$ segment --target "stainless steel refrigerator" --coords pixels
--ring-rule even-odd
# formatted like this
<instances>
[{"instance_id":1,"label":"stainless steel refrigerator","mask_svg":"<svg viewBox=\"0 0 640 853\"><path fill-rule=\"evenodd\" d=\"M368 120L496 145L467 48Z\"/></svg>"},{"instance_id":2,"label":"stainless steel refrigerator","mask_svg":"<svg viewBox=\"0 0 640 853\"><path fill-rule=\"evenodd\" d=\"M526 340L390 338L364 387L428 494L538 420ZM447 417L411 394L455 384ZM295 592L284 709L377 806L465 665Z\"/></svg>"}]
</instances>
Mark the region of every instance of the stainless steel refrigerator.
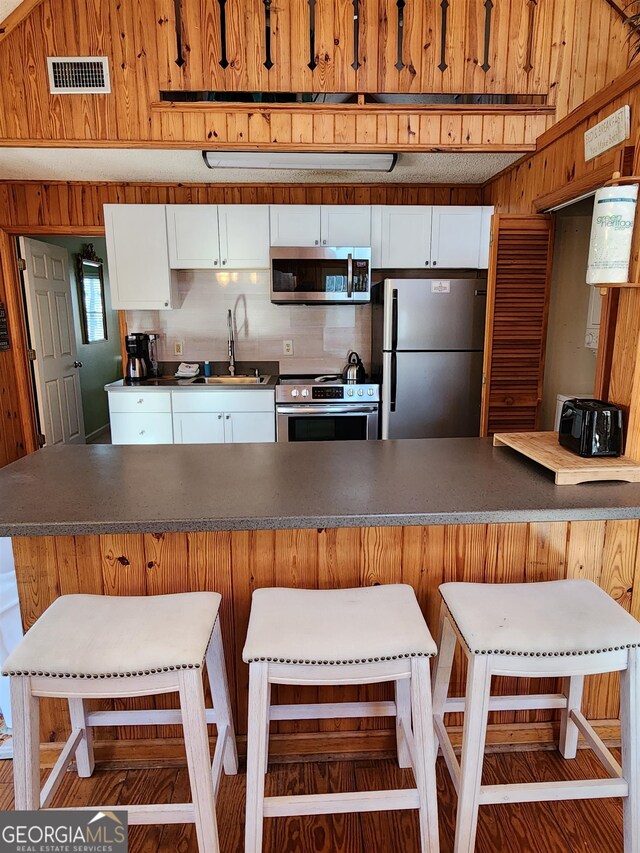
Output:
<instances>
[{"instance_id":1,"label":"stainless steel refrigerator","mask_svg":"<svg viewBox=\"0 0 640 853\"><path fill-rule=\"evenodd\" d=\"M486 278L388 279L372 288L372 371L382 381L381 434L382 439L475 436L479 435L486 294Z\"/></svg>"}]
</instances>

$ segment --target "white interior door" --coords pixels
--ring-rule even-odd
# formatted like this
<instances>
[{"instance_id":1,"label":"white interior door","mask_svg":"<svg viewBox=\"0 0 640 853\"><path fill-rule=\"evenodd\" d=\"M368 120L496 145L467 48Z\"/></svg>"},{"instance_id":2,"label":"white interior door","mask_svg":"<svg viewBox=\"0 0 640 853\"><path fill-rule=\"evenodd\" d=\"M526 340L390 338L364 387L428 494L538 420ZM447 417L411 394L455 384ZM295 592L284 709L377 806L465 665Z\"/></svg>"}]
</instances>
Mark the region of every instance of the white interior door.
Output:
<instances>
[{"instance_id":1,"label":"white interior door","mask_svg":"<svg viewBox=\"0 0 640 853\"><path fill-rule=\"evenodd\" d=\"M22 255L26 262L25 285L28 318L32 343L36 353L35 368L36 391L42 429L46 445L85 443L85 436L75 336L67 251L56 246L21 237Z\"/></svg>"}]
</instances>

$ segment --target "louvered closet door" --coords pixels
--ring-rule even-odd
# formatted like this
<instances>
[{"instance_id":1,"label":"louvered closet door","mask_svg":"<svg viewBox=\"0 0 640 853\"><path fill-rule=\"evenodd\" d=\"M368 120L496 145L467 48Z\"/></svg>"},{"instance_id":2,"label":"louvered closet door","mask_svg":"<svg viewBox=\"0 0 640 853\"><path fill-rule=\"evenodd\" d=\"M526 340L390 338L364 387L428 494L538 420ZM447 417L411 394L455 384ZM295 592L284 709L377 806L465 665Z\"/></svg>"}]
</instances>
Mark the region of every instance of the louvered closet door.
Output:
<instances>
[{"instance_id":1,"label":"louvered closet door","mask_svg":"<svg viewBox=\"0 0 640 853\"><path fill-rule=\"evenodd\" d=\"M554 231L554 221L551 216L537 215L524 216L496 215L493 219L491 248L489 266L482 411L482 435L491 435L497 432L533 431L537 429L542 392Z\"/></svg>"}]
</instances>

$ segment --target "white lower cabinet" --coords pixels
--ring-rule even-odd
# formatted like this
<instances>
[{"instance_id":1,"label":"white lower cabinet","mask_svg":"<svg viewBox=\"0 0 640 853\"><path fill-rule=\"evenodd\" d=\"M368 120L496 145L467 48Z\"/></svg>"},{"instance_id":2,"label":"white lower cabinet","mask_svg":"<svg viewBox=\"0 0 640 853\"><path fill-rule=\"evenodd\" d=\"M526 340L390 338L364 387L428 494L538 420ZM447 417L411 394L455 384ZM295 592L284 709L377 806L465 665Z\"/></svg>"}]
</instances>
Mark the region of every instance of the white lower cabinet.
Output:
<instances>
[{"instance_id":1,"label":"white lower cabinet","mask_svg":"<svg viewBox=\"0 0 640 853\"><path fill-rule=\"evenodd\" d=\"M110 417L112 445L137 444L173 444L173 430L171 414L162 412L111 412Z\"/></svg>"},{"instance_id":2,"label":"white lower cabinet","mask_svg":"<svg viewBox=\"0 0 640 853\"><path fill-rule=\"evenodd\" d=\"M237 389L224 391L178 391L172 393L174 443L222 443L275 442L275 399L273 390L263 390Z\"/></svg>"}]
</instances>

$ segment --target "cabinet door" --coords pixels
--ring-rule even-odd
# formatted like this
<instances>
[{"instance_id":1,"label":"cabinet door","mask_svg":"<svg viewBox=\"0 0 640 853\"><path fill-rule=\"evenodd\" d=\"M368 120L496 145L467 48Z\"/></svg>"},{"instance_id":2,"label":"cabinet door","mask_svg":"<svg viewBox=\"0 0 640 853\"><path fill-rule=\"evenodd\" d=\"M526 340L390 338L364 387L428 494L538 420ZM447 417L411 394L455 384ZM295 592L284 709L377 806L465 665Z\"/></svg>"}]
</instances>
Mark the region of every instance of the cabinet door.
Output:
<instances>
[{"instance_id":1,"label":"cabinet door","mask_svg":"<svg viewBox=\"0 0 640 853\"><path fill-rule=\"evenodd\" d=\"M225 439L224 418L223 413L173 413L174 440L175 444L199 444L224 443Z\"/></svg>"},{"instance_id":2,"label":"cabinet door","mask_svg":"<svg viewBox=\"0 0 640 853\"><path fill-rule=\"evenodd\" d=\"M489 265L489 259L491 235L491 225L494 208L493 206L482 206L482 213L480 243L478 265L478 269L488 269Z\"/></svg>"},{"instance_id":3,"label":"cabinet door","mask_svg":"<svg viewBox=\"0 0 640 853\"><path fill-rule=\"evenodd\" d=\"M166 217L170 264L172 269L206 269L220 267L219 231L218 226L218 205L193 205L166 205Z\"/></svg>"},{"instance_id":4,"label":"cabinet door","mask_svg":"<svg viewBox=\"0 0 640 853\"><path fill-rule=\"evenodd\" d=\"M117 412L110 415L112 444L116 445L129 444L173 444L173 437L172 419L170 413L131 413Z\"/></svg>"},{"instance_id":5,"label":"cabinet door","mask_svg":"<svg viewBox=\"0 0 640 853\"><path fill-rule=\"evenodd\" d=\"M221 266L232 269L268 269L270 265L269 248L270 250L269 205L219 205L218 210L220 253Z\"/></svg>"},{"instance_id":6,"label":"cabinet door","mask_svg":"<svg viewBox=\"0 0 640 853\"><path fill-rule=\"evenodd\" d=\"M321 235L322 245L333 246L343 246L366 247L371 246L371 206L342 205L338 206L322 205L321 210Z\"/></svg>"},{"instance_id":7,"label":"cabinet door","mask_svg":"<svg viewBox=\"0 0 640 853\"><path fill-rule=\"evenodd\" d=\"M270 205L271 241L271 246L302 247L320 245L321 228L320 223L320 205Z\"/></svg>"},{"instance_id":8,"label":"cabinet door","mask_svg":"<svg viewBox=\"0 0 640 853\"><path fill-rule=\"evenodd\" d=\"M225 414L224 424L225 438L225 443L275 442L275 418L273 413L259 412L235 412Z\"/></svg>"},{"instance_id":9,"label":"cabinet door","mask_svg":"<svg viewBox=\"0 0 640 853\"><path fill-rule=\"evenodd\" d=\"M447 206L433 208L432 221L431 266L445 268L470 268L475 269L479 267L479 260L482 213L482 207Z\"/></svg>"},{"instance_id":10,"label":"cabinet door","mask_svg":"<svg viewBox=\"0 0 640 853\"><path fill-rule=\"evenodd\" d=\"M388 268L422 268L430 266L431 246L431 208L427 206L383 206L381 210L381 266Z\"/></svg>"},{"instance_id":11,"label":"cabinet door","mask_svg":"<svg viewBox=\"0 0 640 853\"><path fill-rule=\"evenodd\" d=\"M131 309L154 310L173 307L175 291L175 276L169 267L165 205L124 204L120 205L104 205L104 214L112 305L114 309Z\"/></svg>"}]
</instances>

